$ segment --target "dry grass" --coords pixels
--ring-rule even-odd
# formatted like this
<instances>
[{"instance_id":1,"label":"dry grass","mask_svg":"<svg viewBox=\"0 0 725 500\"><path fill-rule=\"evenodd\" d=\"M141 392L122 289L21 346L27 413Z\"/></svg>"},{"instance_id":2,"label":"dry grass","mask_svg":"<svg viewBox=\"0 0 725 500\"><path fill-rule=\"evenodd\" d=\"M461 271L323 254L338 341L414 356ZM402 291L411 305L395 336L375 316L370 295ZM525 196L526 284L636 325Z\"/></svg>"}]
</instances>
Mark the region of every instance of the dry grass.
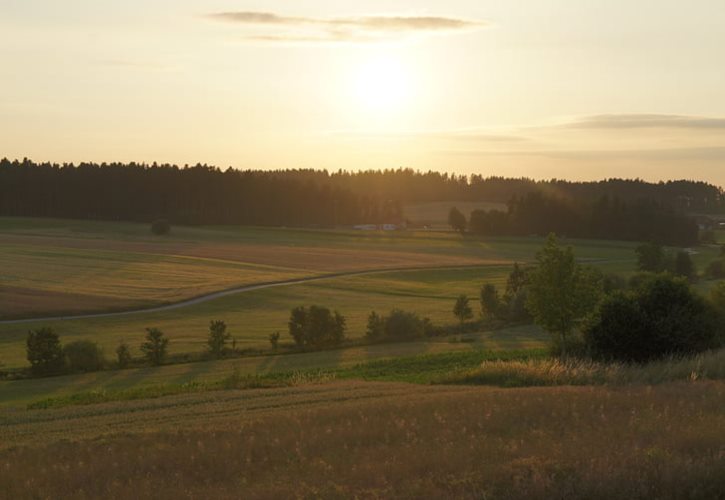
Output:
<instances>
[{"instance_id":1,"label":"dry grass","mask_svg":"<svg viewBox=\"0 0 725 500\"><path fill-rule=\"evenodd\" d=\"M712 499L725 497L725 435L725 385L719 382L614 388L535 388L506 390L349 383L292 389L275 397L264 391L219 393L197 405L187 398L77 409L85 415L63 411L16 415L29 422L25 427L48 440L43 444L0 451L0 497L7 498L569 498L608 499L615 498ZM88 429L98 429L115 421L126 434L88 440ZM52 425L73 440L57 442L58 436L47 431ZM75 428L81 435L68 435Z\"/></svg>"},{"instance_id":2,"label":"dry grass","mask_svg":"<svg viewBox=\"0 0 725 500\"><path fill-rule=\"evenodd\" d=\"M531 359L523 361L484 361L480 367L447 375L438 380L438 383L450 384L491 385L509 387L572 385L593 385L656 384L675 381L725 380L725 349L701 354L689 358L678 358L652 362L645 365L610 363L601 363L577 359L561 360L553 358L547 359Z\"/></svg>"}]
</instances>

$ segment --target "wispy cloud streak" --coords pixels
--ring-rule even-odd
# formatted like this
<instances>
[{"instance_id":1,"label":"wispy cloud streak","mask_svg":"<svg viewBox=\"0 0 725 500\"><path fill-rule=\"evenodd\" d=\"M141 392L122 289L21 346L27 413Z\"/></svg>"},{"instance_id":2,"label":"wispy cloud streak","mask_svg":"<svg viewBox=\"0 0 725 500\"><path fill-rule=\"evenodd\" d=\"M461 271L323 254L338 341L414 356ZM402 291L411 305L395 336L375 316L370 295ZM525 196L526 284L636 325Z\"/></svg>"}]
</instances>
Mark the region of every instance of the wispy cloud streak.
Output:
<instances>
[{"instance_id":1,"label":"wispy cloud streak","mask_svg":"<svg viewBox=\"0 0 725 500\"><path fill-rule=\"evenodd\" d=\"M604 114L588 116L566 123L562 127L581 129L624 129L647 128L668 128L691 129L725 129L725 118L719 118L685 115L659 114Z\"/></svg>"},{"instance_id":2,"label":"wispy cloud streak","mask_svg":"<svg viewBox=\"0 0 725 500\"><path fill-rule=\"evenodd\" d=\"M223 12L208 14L208 18L218 21L237 24L254 28L274 28L280 31L250 34L245 39L272 42L304 41L309 42L368 41L393 38L413 34L426 34L477 29L487 26L483 21L433 16L366 16L343 18L326 18L287 16L266 12L242 11L244 12Z\"/></svg>"}]
</instances>

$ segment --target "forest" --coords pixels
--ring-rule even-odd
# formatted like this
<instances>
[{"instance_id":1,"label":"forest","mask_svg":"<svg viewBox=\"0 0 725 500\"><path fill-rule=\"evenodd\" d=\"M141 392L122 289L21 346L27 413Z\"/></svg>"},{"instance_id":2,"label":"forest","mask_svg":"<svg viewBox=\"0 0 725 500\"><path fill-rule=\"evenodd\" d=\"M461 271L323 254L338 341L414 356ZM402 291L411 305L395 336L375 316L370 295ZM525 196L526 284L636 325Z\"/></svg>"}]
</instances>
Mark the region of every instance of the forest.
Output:
<instances>
[{"instance_id":1,"label":"forest","mask_svg":"<svg viewBox=\"0 0 725 500\"><path fill-rule=\"evenodd\" d=\"M545 234L551 231L574 236L641 240L654 239L685 244L696 238L696 224L685 215L696 213L722 213L725 209L725 197L722 188L702 182L684 180L653 183L637 180L612 179L593 182L573 182L558 180L537 181L532 179L454 175L440 172L421 172L405 169L352 172L303 169L274 171L222 169L206 165L183 166L135 163L84 163L76 164L36 163L27 159L21 161L4 158L0 162L0 215L150 222L162 217L175 224L236 224L270 226L303 226L330 227L357 224L399 223L404 221L403 204L441 201L494 201L508 203L508 213L474 214L471 223L472 230L484 234Z\"/></svg>"},{"instance_id":2,"label":"forest","mask_svg":"<svg viewBox=\"0 0 725 500\"><path fill-rule=\"evenodd\" d=\"M571 237L633 241L651 241L674 246L688 246L697 244L699 237L699 228L694 219L674 209L666 204L647 199L626 202L617 197L602 196L593 202L586 202L582 200L568 200L538 192L532 192L524 196L511 198L507 211L493 210L476 210L471 213L469 227L472 232L488 236L509 236L544 235L550 232Z\"/></svg>"}]
</instances>

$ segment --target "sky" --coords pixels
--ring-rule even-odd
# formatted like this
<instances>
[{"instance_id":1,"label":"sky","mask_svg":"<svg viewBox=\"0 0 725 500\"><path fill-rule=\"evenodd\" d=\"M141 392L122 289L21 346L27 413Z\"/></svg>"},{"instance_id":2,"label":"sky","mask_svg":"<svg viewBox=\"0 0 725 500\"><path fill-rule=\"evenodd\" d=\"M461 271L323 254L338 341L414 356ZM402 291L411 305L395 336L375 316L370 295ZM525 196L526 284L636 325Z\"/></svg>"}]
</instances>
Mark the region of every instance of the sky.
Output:
<instances>
[{"instance_id":1,"label":"sky","mask_svg":"<svg viewBox=\"0 0 725 500\"><path fill-rule=\"evenodd\" d=\"M587 180L621 177L651 180L698 179L725 186L725 5L722 0L460 0L430 1L212 0L0 0L0 157L59 162L106 161L206 164L245 169L319 168L334 170L408 168L472 174Z\"/></svg>"}]
</instances>

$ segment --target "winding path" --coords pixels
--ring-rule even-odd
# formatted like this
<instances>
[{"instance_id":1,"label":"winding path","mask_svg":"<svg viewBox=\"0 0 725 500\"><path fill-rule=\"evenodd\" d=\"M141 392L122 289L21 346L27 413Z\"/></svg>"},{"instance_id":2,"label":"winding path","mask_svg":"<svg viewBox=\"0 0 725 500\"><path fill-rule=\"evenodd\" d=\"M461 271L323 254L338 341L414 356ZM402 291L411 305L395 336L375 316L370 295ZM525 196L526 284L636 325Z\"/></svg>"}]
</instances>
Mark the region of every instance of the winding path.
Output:
<instances>
[{"instance_id":1,"label":"winding path","mask_svg":"<svg viewBox=\"0 0 725 500\"><path fill-rule=\"evenodd\" d=\"M427 270L462 269L501 265L497 263L434 267L414 267L390 268L332 273L285 280L246 285L209 293L178 302L147 308L123 311L60 316L29 318L9 320L0 320L0 325L9 325L48 321L78 320L83 319L118 317L175 310L199 304L227 296L263 289L301 284L317 281L345 277L385 273Z\"/></svg>"}]
</instances>

